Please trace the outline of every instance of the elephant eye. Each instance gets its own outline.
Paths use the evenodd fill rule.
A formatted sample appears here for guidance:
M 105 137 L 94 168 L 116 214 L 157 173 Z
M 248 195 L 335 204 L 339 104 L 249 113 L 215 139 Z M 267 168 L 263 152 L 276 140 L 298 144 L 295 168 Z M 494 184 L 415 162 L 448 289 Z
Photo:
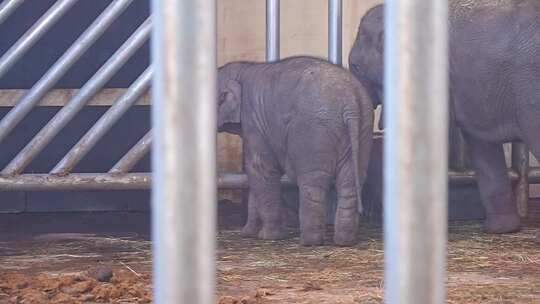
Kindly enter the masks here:
M 226 97 L 226 93 L 221 93 L 219 96 L 219 106 L 221 106 L 225 101 Z

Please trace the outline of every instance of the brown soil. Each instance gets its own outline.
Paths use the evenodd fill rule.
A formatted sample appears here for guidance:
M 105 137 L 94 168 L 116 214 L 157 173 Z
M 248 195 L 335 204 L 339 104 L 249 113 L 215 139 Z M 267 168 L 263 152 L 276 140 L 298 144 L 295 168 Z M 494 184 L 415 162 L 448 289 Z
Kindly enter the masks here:
M 297 232 L 291 232 L 290 239 L 283 241 L 263 241 L 242 238 L 237 230 L 220 231 L 218 238 L 217 271 L 217 302 L 221 304 L 290 303 L 382 303 L 383 291 L 383 254 L 380 227 L 366 226 L 362 228 L 361 242 L 353 248 L 341 248 L 330 246 L 308 248 L 299 246 Z M 23 239 L 0 242 L 0 303 L 149 303 L 151 299 L 151 266 L 150 243 L 147 239 L 134 235 L 125 237 L 84 234 L 55 234 Z M 516 234 L 497 236 L 483 234 L 478 223 L 464 222 L 451 224 L 449 239 L 448 266 L 448 303 L 540 303 L 540 246 L 534 243 L 534 229 L 530 228 Z M 96 270 L 103 271 L 111 269 L 114 275 L 109 282 L 99 282 L 92 277 Z

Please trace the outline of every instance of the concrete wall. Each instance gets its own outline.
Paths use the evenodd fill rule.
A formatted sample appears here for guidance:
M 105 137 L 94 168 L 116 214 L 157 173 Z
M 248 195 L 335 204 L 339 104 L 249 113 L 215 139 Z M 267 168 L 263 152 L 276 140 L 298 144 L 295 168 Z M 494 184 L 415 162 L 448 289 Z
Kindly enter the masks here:
M 220 65 L 231 61 L 242 60 L 264 61 L 265 55 L 265 0 L 223 0 L 218 2 L 218 61 Z M 285 57 L 297 55 L 309 55 L 327 58 L 327 28 L 328 0 L 281 0 L 281 13 L 280 17 L 281 27 L 281 57 Z M 343 0 L 343 61 L 346 66 L 349 52 L 354 41 L 360 19 L 368 9 L 382 2 L 381 0 Z M 220 169 L 225 170 L 241 171 L 241 141 L 239 137 L 232 135 L 220 134 L 218 144 L 219 148 L 218 155 Z M 238 192 L 224 192 L 226 197 L 235 200 L 239 200 Z

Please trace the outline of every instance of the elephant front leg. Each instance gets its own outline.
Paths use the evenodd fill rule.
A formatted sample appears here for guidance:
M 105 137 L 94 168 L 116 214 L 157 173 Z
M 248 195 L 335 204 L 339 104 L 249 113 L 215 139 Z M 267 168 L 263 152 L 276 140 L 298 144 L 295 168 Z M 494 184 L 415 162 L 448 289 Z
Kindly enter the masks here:
M 487 143 L 471 137 L 468 135 L 464 135 L 471 149 L 471 155 L 483 204 L 485 208 L 486 218 L 484 229 L 489 233 L 508 233 L 520 230 L 520 218 L 518 214 L 510 181 L 508 176 L 503 147 L 501 144 Z
M 317 171 L 311 173 L 305 174 L 298 177 L 298 183 L 300 194 L 300 228 L 301 232 L 300 243 L 305 246 L 311 246 L 322 245 L 324 242 L 324 237 L 326 229 L 326 203 L 330 185 L 330 178 L 328 174 L 324 172 Z
M 257 201 L 251 191 L 250 191 L 248 199 L 248 209 L 247 220 L 241 232 L 242 235 L 246 237 L 257 237 L 261 228 L 261 221 L 258 210 Z

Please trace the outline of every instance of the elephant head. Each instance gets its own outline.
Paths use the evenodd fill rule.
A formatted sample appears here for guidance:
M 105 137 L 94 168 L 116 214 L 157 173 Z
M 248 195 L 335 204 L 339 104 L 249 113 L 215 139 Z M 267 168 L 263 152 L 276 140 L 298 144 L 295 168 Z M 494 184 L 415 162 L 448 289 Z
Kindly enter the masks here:
M 349 68 L 358 80 L 362 82 L 368 91 L 375 108 L 383 102 L 383 82 L 384 60 L 384 5 L 378 5 L 367 12 L 360 23 L 357 35 L 349 56 Z M 382 129 L 382 115 L 379 124 L 379 128 Z
M 238 134 L 240 133 L 242 94 L 242 86 L 238 79 L 239 66 L 235 64 L 228 64 L 218 69 L 218 82 L 217 86 L 218 90 L 217 94 L 218 100 L 218 115 L 217 124 L 219 132 L 226 132 Z

